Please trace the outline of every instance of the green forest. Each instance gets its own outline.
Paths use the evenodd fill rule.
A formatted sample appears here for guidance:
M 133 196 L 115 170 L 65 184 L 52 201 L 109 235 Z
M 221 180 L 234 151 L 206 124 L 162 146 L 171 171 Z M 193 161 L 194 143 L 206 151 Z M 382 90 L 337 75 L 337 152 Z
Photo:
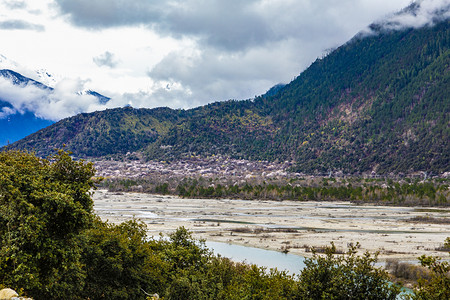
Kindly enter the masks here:
M 99 186 L 114 192 L 124 192 L 137 191 L 138 186 L 140 192 L 165 195 L 176 195 L 187 198 L 216 198 L 249 199 L 309 201 L 350 201 L 354 203 L 369 203 L 381 205 L 426 206 L 439 206 L 444 207 L 450 205 L 450 179 L 432 179 L 406 178 L 399 180 L 389 178 L 365 179 L 358 177 L 342 178 L 324 177 L 312 179 L 275 179 L 271 180 L 258 178 L 238 183 L 226 179 L 201 177 L 176 179 L 147 177 L 138 179 L 124 178 L 106 178 Z
M 396 299 L 401 287 L 391 283 L 391 278 L 386 271 L 375 266 L 377 254 L 365 253 L 361 255 L 357 253 L 357 245 L 350 246 L 346 254 L 335 255 L 336 249 L 332 243 L 322 254 L 314 253 L 313 258 L 306 258 L 306 267 L 296 275 L 276 270 L 269 270 L 253 265 L 233 262 L 226 258 L 213 255 L 203 242 L 192 239 L 190 232 L 181 227 L 166 238 L 151 238 L 146 235 L 146 225 L 134 219 L 120 224 L 113 224 L 100 220 L 93 212 L 92 190 L 98 183 L 92 163 L 72 160 L 68 152 L 61 151 L 45 160 L 27 152 L 9 151 L 0 153 L 0 261 L 0 289 L 6 287 L 19 291 L 20 295 L 40 299 L 154 299 L 157 295 L 163 299 Z M 416 292 L 405 297 L 413 299 L 448 299 L 450 290 L 449 264 L 426 256 L 420 258 L 423 265 L 429 268 L 429 279 L 419 280 Z M 450 239 L 445 244 L 450 248 Z

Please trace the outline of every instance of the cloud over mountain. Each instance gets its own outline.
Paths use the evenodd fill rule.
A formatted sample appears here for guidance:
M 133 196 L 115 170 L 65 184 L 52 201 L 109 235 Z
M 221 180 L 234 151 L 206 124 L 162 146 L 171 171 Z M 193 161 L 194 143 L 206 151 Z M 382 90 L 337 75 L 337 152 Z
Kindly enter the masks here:
M 220 49 L 231 51 L 241 51 L 273 42 L 289 39 L 315 39 L 317 32 L 331 36 L 345 27 L 342 20 L 349 16 L 351 10 L 355 10 L 375 14 L 377 10 L 382 11 L 381 6 L 389 6 L 389 1 L 361 1 L 345 0 L 339 1 L 339 5 L 332 5 L 327 1 L 320 0 L 316 1 L 307 0 L 293 1 L 267 1 L 259 0 L 237 1 L 212 0 L 208 1 L 196 0 L 155 1 L 139 0 L 128 2 L 117 0 L 81 0 L 77 1 L 65 0 L 56 0 L 62 13 L 69 16 L 70 20 L 77 26 L 98 29 L 123 26 L 144 25 L 163 35 L 170 35 L 177 38 L 194 37 L 201 43 Z M 417 9 L 413 12 L 406 10 L 387 19 L 386 22 L 395 22 L 404 26 L 418 27 L 431 23 L 437 12 L 441 10 L 444 17 L 449 17 L 449 0 L 418 0 L 412 3 Z
M 85 81 L 77 79 L 64 79 L 57 84 L 54 89 L 44 89 L 32 84 L 14 84 L 9 78 L 0 77 L 0 100 L 9 103 L 11 107 L 5 106 L 0 113 L 0 118 L 4 118 L 10 115 L 17 113 L 23 114 L 27 112 L 32 112 L 35 116 L 43 119 L 56 121 L 83 112 L 90 112 L 105 109 L 106 106 L 99 104 L 97 97 L 87 94 L 83 94 L 79 92 L 84 89 Z
M 425 26 L 431 26 L 440 21 L 450 18 L 450 0 L 418 0 L 406 8 L 381 20 L 376 24 L 381 26 L 385 29 L 398 30 L 405 28 L 419 28 Z

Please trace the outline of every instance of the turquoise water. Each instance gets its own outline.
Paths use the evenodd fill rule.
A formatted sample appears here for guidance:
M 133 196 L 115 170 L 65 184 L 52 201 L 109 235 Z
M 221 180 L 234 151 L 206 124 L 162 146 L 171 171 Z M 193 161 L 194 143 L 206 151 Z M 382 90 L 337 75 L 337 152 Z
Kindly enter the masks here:
M 303 257 L 291 254 L 286 254 L 275 251 L 256 248 L 249 247 L 216 242 L 207 241 L 206 246 L 214 251 L 215 254 L 219 254 L 224 257 L 227 257 L 234 261 L 249 263 L 268 268 L 276 268 L 280 271 L 286 271 L 291 274 L 299 274 L 305 266 Z

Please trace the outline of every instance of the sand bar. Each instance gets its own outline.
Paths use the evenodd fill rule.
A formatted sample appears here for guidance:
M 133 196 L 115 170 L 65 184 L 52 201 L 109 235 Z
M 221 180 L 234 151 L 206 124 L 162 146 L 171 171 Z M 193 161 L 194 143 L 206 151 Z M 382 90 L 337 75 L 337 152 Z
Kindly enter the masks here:
M 305 256 L 312 256 L 307 248 L 327 246 L 332 240 L 337 248 L 345 250 L 348 244 L 359 242 L 361 246 L 360 251 L 380 252 L 379 259 L 397 258 L 403 260 L 414 260 L 424 254 L 448 258 L 448 253 L 436 250 L 450 234 L 450 224 L 435 224 L 411 222 L 410 219 L 417 216 L 429 216 L 435 218 L 450 218 L 450 209 L 428 210 L 412 207 L 400 207 L 365 205 L 354 205 L 349 202 L 313 202 L 217 199 L 189 199 L 172 196 L 163 196 L 135 193 L 111 193 L 100 189 L 94 195 L 94 210 L 102 219 L 117 223 L 134 218 L 142 220 L 148 225 L 149 235 L 167 234 L 182 226 L 192 231 L 195 238 L 280 251 L 287 248 L 289 253 Z

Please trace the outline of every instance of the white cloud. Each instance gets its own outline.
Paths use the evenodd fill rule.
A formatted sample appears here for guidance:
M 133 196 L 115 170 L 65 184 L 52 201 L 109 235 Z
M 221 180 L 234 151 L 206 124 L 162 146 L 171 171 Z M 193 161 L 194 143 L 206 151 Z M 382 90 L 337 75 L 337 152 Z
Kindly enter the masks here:
M 412 4 L 407 8 L 398 13 L 392 14 L 392 15 L 376 23 L 380 25 L 385 29 L 398 30 L 405 28 L 419 28 L 427 25 L 431 26 L 440 21 L 450 18 L 450 0 L 419 0 Z
M 114 68 L 117 66 L 118 62 L 114 54 L 108 51 L 105 51 L 104 53 L 100 55 L 93 58 L 93 62 L 98 66 L 100 67 L 102 66 L 106 66 L 110 68 Z
M 311 61 L 315 58 L 315 51 L 306 44 L 300 45 L 294 40 L 280 42 L 269 49 L 262 47 L 238 53 L 228 53 L 210 48 L 200 51 L 176 51 L 169 54 L 148 73 L 154 83 L 153 88 L 161 99 L 171 100 L 184 99 L 186 104 L 181 107 L 190 108 L 209 102 L 232 99 L 246 99 L 251 98 L 264 92 L 273 85 L 280 82 L 289 82 L 297 74 L 297 70 L 307 67 L 295 60 L 301 58 Z M 272 55 L 277 52 L 281 55 Z M 185 93 L 180 92 L 185 89 Z
M 37 103 L 45 102 L 48 92 L 33 85 L 25 86 L 15 85 L 8 79 L 1 77 L 0 80 L 0 99 L 11 104 L 14 110 L 22 114 L 26 111 L 35 111 L 36 107 L 34 107 L 34 104 Z
M 65 79 L 59 82 L 53 90 L 47 89 L 42 89 L 32 84 L 24 85 L 14 85 L 11 80 L 0 77 L 0 99 L 11 104 L 12 108 L 3 110 L 0 116 L 5 118 L 8 114 L 17 113 L 23 114 L 26 112 L 33 112 L 36 117 L 54 121 L 83 112 L 91 112 L 97 110 L 102 110 L 107 108 L 103 105 L 98 104 L 98 99 L 94 96 L 78 93 L 84 89 L 85 85 L 85 81 L 81 80 L 73 80 Z
M 14 108 L 8 107 L 2 107 L 2 109 L 0 111 L 0 119 L 3 119 L 9 116 L 10 115 L 16 114 L 17 112 Z
M 25 9 L 27 6 L 25 2 L 24 1 L 14 0 L 4 0 L 4 5 L 11 9 Z
M 0 29 L 7 30 L 25 30 L 40 31 L 44 31 L 45 29 L 44 25 L 30 23 L 26 21 L 20 20 L 11 19 L 11 20 L 0 21 Z

